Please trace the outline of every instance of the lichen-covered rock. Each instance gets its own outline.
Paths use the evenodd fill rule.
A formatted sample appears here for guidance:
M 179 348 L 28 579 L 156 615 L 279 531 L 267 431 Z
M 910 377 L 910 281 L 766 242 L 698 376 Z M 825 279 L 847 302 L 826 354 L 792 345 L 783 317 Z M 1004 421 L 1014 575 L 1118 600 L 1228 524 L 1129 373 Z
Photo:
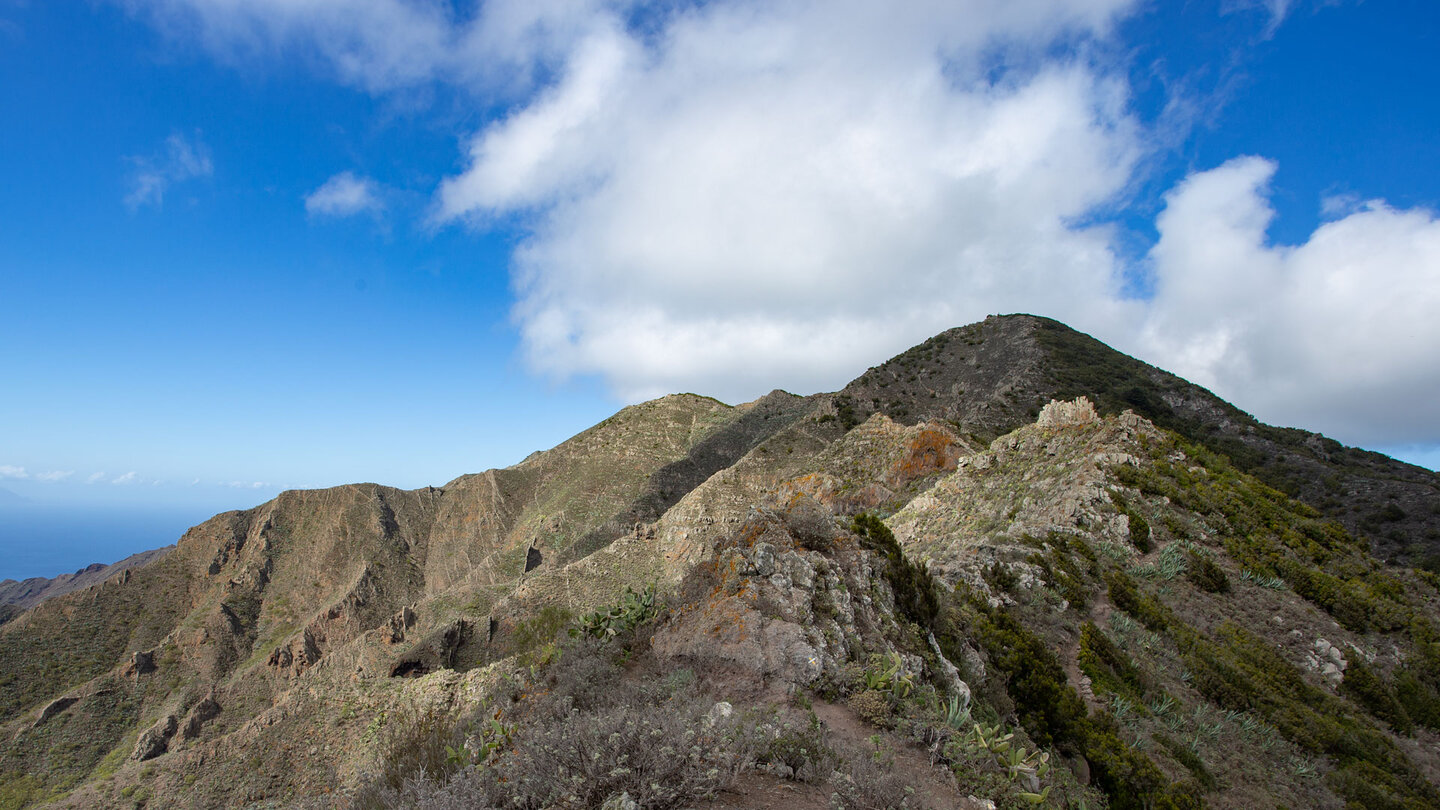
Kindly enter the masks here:
M 1078 426 L 1093 424 L 1099 420 L 1099 416 L 1090 400 L 1083 396 L 1071 401 L 1064 402 L 1052 400 L 1043 407 L 1036 421 L 1036 426 L 1042 428 L 1054 428 Z

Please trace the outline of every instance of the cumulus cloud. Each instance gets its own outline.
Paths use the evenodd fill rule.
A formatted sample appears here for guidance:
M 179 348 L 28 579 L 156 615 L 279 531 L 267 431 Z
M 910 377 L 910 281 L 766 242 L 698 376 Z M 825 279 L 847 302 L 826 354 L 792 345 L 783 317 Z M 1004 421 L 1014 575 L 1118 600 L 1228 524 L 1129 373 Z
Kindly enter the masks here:
M 371 178 L 357 177 L 353 172 L 345 171 L 333 176 L 305 198 L 305 210 L 313 216 L 346 217 L 364 213 L 376 214 L 383 210 L 384 205 L 380 197 L 378 185 Z
M 135 483 L 139 481 L 138 473 L 134 471 L 130 471 L 114 478 L 110 483 L 117 485 L 123 485 Z
M 53 470 L 48 472 L 39 473 L 34 476 L 36 480 L 49 483 L 59 482 L 68 478 L 75 474 L 73 470 Z
M 197 134 L 190 139 L 176 132 L 167 138 L 162 149 L 154 155 L 129 158 L 135 168 L 130 180 L 130 190 L 124 198 L 124 203 L 132 212 L 147 205 L 161 206 L 166 192 L 171 186 L 193 179 L 209 176 L 214 172 L 209 150 Z
M 1397 210 L 1376 199 L 1346 215 L 1323 224 L 1300 246 L 1271 245 L 1264 232 L 1274 215 L 1266 194 L 1276 164 L 1258 157 L 1244 157 L 1187 178 L 1166 197 L 1167 207 L 1156 222 L 1161 236 L 1151 253 L 1157 285 L 1142 343 L 1157 361 L 1245 406 L 1264 420 L 1314 428 L 1356 443 L 1440 442 L 1440 425 L 1434 424 L 1434 403 L 1440 400 L 1440 318 L 1440 222 L 1433 211 Z
M 24 480 L 30 477 L 24 467 L 11 465 L 0 465 L 0 478 L 4 478 L 20 480 Z
M 1077 57 L 1032 62 L 993 78 L 985 54 L 1016 39 L 1042 44 L 1103 32 L 1123 3 L 955 4 L 921 8 L 828 3 L 758 4 L 714 4 L 674 18 L 661 36 L 643 39 L 618 24 L 598 30 L 576 47 L 555 85 L 473 138 L 467 171 L 448 180 L 438 194 L 439 217 L 485 223 L 513 215 L 527 218 L 530 236 L 516 253 L 517 318 L 533 367 L 558 376 L 599 372 L 627 399 L 692 388 L 742 400 L 780 383 L 802 390 L 842 384 L 860 358 L 875 360 L 925 334 L 998 311 L 1038 308 L 1093 325 L 1118 317 L 1132 305 L 1122 300 L 1106 228 L 1074 224 L 1124 191 L 1142 149 L 1123 86 Z
M 129 0 L 133 9 L 229 58 L 286 56 L 314 60 L 341 81 L 379 93 L 438 80 L 473 88 L 487 109 L 506 109 L 467 139 L 464 168 L 443 182 L 435 197 L 434 220 L 520 231 L 513 259 L 514 316 L 530 366 L 553 376 L 599 374 L 627 401 L 677 390 L 696 390 L 738 402 L 780 385 L 799 391 L 832 389 L 869 364 L 945 328 L 998 312 L 1027 311 L 1054 317 L 1208 386 L 1266 420 L 1322 429 L 1350 442 L 1434 442 L 1440 435 L 1425 407 L 1440 394 L 1437 233 L 1435 214 L 1337 194 L 1319 202 L 1327 220 L 1301 245 L 1274 245 L 1268 237 L 1270 161 L 1245 157 L 1188 177 L 1172 189 L 1157 223 L 1159 242 L 1138 266 L 1119 257 L 1115 212 L 1124 211 L 1156 151 L 1181 142 L 1193 113 L 1137 121 L 1124 74 L 1101 58 L 1117 20 L 1141 7 L 1137 0 L 977 0 L 907 3 L 728 0 L 650 5 L 636 0 L 495 0 L 478 5 L 389 0 L 355 4 L 338 0 Z M 342 172 L 306 199 L 311 214 L 348 215 L 378 199 L 368 181 Z M 1259 8 L 1273 27 L 1295 10 L 1290 0 L 1235 0 L 1221 9 Z M 1154 283 L 1154 299 L 1128 296 L 1137 273 Z

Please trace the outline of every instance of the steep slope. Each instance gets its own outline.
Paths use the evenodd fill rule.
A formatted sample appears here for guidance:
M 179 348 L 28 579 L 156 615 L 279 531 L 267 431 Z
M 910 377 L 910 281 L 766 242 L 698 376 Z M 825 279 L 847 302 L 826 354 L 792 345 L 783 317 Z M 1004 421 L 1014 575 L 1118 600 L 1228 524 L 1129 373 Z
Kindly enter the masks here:
M 981 687 L 997 705 L 1008 705 L 1032 737 L 1082 755 L 1117 807 L 1121 793 L 1175 783 L 1210 806 L 1429 807 L 1440 801 L 1436 630 L 1440 604 L 1435 578 L 1381 566 L 1342 528 L 1234 468 L 1227 461 L 1130 413 L 1101 420 L 1085 402 L 1047 405 L 1038 422 L 1001 437 L 887 521 L 906 553 L 929 567 L 958 599 L 964 638 L 980 647 L 1001 678 Z M 1152 762 L 1109 763 L 1094 735 L 1108 727 Z
M 672 807 L 685 792 L 724 788 L 709 807 L 763 807 L 784 779 L 792 801 L 844 807 L 893 806 L 904 795 L 863 762 L 886 757 L 913 789 L 910 806 L 1180 808 L 1320 807 L 1431 807 L 1440 799 L 1440 596 L 1434 576 L 1380 565 L 1344 530 L 1196 445 L 1129 412 L 1103 419 L 1084 401 L 1046 405 L 1036 422 L 966 452 L 942 424 L 903 426 L 880 414 L 827 442 L 823 407 L 691 492 L 649 531 L 627 536 L 577 566 L 614 556 L 593 573 L 621 582 L 645 547 L 666 547 L 685 529 L 709 539 L 655 612 L 633 595 L 571 627 L 596 631 L 601 642 L 554 642 L 566 620 L 541 621 L 556 592 L 532 591 L 526 645 L 461 678 L 436 671 L 420 680 L 440 714 L 396 730 L 376 766 L 394 781 L 413 780 L 400 806 L 427 808 L 519 806 L 573 774 L 580 806 L 596 807 L 620 795 Z M 720 722 L 714 703 L 742 722 L 706 743 L 716 755 L 639 781 L 623 775 Z M 448 765 L 435 756 L 417 782 L 415 749 L 439 751 L 440 740 L 456 749 L 489 751 Z M 754 772 L 747 780 L 721 779 L 712 764 Z M 617 717 L 652 731 L 637 740 Z M 860 508 L 898 509 L 884 522 Z
M 1051 319 L 1009 314 L 945 332 L 860 375 L 835 397 L 843 418 L 854 424 L 877 410 L 905 424 L 932 418 L 953 422 L 959 431 L 987 440 L 1031 421 L 1046 401 L 1086 395 L 1107 415 L 1127 409 L 1231 459 L 1241 469 L 1312 506 L 1370 542 L 1373 550 L 1383 558 L 1440 565 L 1440 475 L 1369 451 L 1345 447 L 1314 432 L 1265 425 L 1202 388 L 1114 350 Z
M 295 688 L 391 674 L 401 667 L 414 674 L 454 663 L 466 644 L 483 646 L 489 606 L 516 586 L 527 567 L 554 565 L 553 558 L 643 496 L 650 478 L 744 413 L 704 397 L 677 396 L 639 405 L 516 467 L 463 477 L 446 486 L 407 492 L 369 484 L 286 493 L 252 510 L 222 514 L 186 533 L 174 551 L 149 566 L 120 574 L 103 584 L 51 599 L 0 627 L 0 713 L 8 733 L 0 757 L 0 778 L 31 798 L 54 795 L 89 777 L 177 750 L 185 756 L 165 758 L 181 770 L 201 761 L 253 756 L 253 747 L 275 739 L 276 713 L 302 726 L 333 706 Z M 319 783 L 333 775 L 334 763 L 318 755 L 308 762 L 275 763 L 283 784 Z M 270 789 L 269 774 L 254 785 L 219 782 L 220 795 Z M 363 727 L 339 734 L 336 741 L 364 731 Z

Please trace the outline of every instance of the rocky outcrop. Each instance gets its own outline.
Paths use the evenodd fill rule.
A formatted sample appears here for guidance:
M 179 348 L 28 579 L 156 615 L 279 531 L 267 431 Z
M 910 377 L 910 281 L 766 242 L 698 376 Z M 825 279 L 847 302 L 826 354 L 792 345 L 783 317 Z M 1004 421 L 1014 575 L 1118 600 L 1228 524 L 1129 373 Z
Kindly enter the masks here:
M 196 704 L 187 714 L 179 729 L 181 738 L 185 740 L 192 740 L 198 737 L 206 724 L 221 714 L 221 707 L 212 692 Z
M 289 677 L 298 677 L 321 659 L 322 652 L 312 632 L 307 629 L 282 646 L 275 649 L 267 659 L 267 665 Z
M 65 696 L 52 701 L 44 707 L 31 727 L 36 729 L 80 701 L 78 697 L 70 696 Z
M 692 595 L 652 639 L 652 647 L 661 657 L 683 659 L 734 668 L 760 682 L 775 681 L 797 685 L 811 684 L 824 673 L 838 673 L 866 641 L 881 644 L 879 608 L 873 595 L 885 588 L 873 574 L 870 555 L 832 521 L 821 535 L 808 521 L 799 538 L 787 518 L 804 521 L 805 509 L 794 506 L 783 512 L 754 512 L 732 537 L 721 541 L 713 558 L 697 566 L 682 586 L 682 593 Z
M 1036 426 L 1043 429 L 1080 426 L 1094 424 L 1099 420 L 1099 416 L 1092 402 L 1086 397 L 1082 396 L 1072 401 L 1063 401 L 1052 400 L 1043 407 L 1036 421 Z
M 143 761 L 155 758 L 167 752 L 171 739 L 175 734 L 178 728 L 178 719 L 173 715 L 165 715 L 153 725 L 141 733 L 131 754 L 131 759 L 138 761 Z

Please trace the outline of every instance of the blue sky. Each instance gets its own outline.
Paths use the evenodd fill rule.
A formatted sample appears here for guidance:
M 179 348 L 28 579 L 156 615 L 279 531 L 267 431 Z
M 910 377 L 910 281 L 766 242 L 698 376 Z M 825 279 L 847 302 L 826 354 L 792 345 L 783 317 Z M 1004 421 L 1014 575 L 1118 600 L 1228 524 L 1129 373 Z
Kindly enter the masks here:
M 624 403 L 686 389 L 737 403 L 778 387 L 802 393 L 836 388 L 868 366 L 942 329 L 1011 310 L 1050 315 L 1209 387 L 1268 422 L 1301 426 L 1428 465 L 1440 465 L 1440 317 L 1440 156 L 1433 143 L 1440 126 L 1440 9 L 1428 2 L 978 0 L 902 6 L 856 2 L 524 2 L 139 0 L 78 2 L 0 1 L 0 485 L 40 509 L 151 509 L 181 528 L 221 509 L 250 507 L 282 489 L 372 480 L 410 488 L 513 462 L 595 423 Z M 65 558 L 0 568 L 0 577 L 88 563 L 83 546 Z

